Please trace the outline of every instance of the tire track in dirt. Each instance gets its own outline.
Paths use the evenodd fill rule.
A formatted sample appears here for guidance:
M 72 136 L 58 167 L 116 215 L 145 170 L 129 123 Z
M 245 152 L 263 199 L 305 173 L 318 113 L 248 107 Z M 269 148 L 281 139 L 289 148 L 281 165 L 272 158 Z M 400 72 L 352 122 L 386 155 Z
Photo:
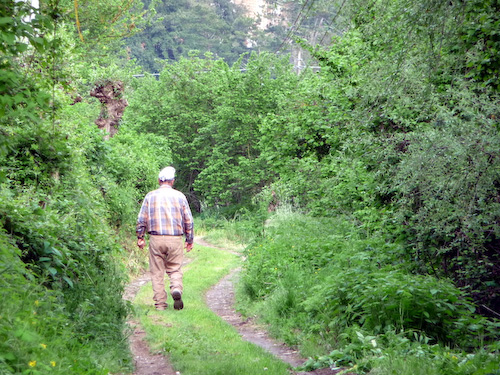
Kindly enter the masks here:
M 234 308 L 235 302 L 234 289 L 240 270 L 239 268 L 233 270 L 207 292 L 205 298 L 206 303 L 211 310 L 236 329 L 243 339 L 261 347 L 283 361 L 294 367 L 301 365 L 305 360 L 296 350 L 287 346 L 283 343 L 272 339 L 264 328 L 255 323 L 253 319 L 244 319 Z M 135 369 L 132 375 L 180 375 L 180 372 L 176 372 L 162 353 L 152 353 L 145 338 L 146 334 L 136 319 L 129 319 L 128 324 L 132 330 L 129 342 L 134 361 Z M 125 288 L 123 299 L 132 302 L 140 289 L 150 281 L 150 274 L 147 272 L 131 282 Z M 330 369 L 321 369 L 310 372 L 291 372 L 291 374 L 298 375 L 308 374 L 313 375 L 332 375 L 338 372 Z M 217 247 L 207 242 L 202 238 L 195 237 L 195 243 L 202 246 L 221 249 L 237 255 L 242 255 L 229 249 Z
M 289 347 L 285 344 L 270 337 L 267 331 L 264 327 L 257 325 L 253 318 L 244 319 L 235 309 L 235 293 L 234 286 L 237 282 L 241 268 L 233 269 L 233 270 L 207 292 L 205 298 L 206 304 L 211 310 L 236 329 L 243 339 L 261 347 L 292 367 L 296 367 L 304 363 L 306 359 L 301 356 L 297 350 Z M 317 370 L 310 372 L 291 372 L 291 374 L 298 375 L 332 375 L 340 372 L 327 368 Z M 225 250 L 237 255 L 242 255 L 229 249 L 217 247 L 208 243 L 201 238 L 196 238 L 195 240 L 199 245 Z
M 175 371 L 162 353 L 152 353 L 146 339 L 146 334 L 141 326 L 139 321 L 135 319 L 131 319 L 126 322 L 132 330 L 132 333 L 129 337 L 129 345 L 134 361 L 134 370 L 133 375 L 180 375 L 180 373 Z M 123 299 L 132 302 L 142 286 L 146 285 L 151 279 L 149 271 L 131 282 L 125 287 Z

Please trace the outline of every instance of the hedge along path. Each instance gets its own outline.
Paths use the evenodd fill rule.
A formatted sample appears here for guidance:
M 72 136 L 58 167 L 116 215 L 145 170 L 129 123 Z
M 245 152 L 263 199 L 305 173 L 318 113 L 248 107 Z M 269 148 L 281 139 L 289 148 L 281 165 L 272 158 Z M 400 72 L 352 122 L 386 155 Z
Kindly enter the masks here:
M 207 294 L 208 289 L 215 284 L 226 276 L 239 267 L 241 260 L 238 253 L 201 245 L 198 238 L 195 247 L 186 257 L 186 263 L 183 268 L 184 272 L 184 290 L 183 299 L 185 307 L 180 311 L 175 311 L 170 300 L 168 309 L 164 311 L 156 311 L 153 306 L 151 285 L 147 274 L 129 285 L 135 285 L 135 298 L 128 296 L 128 300 L 132 300 L 135 311 L 135 319 L 132 323 L 134 330 L 131 340 L 131 346 L 135 336 L 143 335 L 145 339 L 136 339 L 144 347 L 146 341 L 153 356 L 148 358 L 144 357 L 144 351 L 140 354 L 133 353 L 136 364 L 135 375 L 169 375 L 178 374 L 187 375 L 240 374 L 251 375 L 255 374 L 288 375 L 292 372 L 289 365 L 262 348 L 244 340 L 238 331 L 219 316 L 206 305 L 206 298 L 220 303 L 220 295 L 226 294 L 225 287 L 217 289 L 218 296 L 214 296 L 214 288 Z M 230 299 L 235 294 L 230 290 Z

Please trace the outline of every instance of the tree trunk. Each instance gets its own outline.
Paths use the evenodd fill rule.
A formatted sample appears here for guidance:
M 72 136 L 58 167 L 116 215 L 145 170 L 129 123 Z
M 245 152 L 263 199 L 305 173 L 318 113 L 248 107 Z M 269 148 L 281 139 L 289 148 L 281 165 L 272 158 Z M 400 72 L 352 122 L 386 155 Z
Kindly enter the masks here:
M 99 129 L 104 129 L 106 132 L 105 138 L 106 140 L 113 136 L 118 132 L 119 122 L 128 103 L 122 96 L 123 92 L 123 83 L 120 81 L 106 81 L 106 82 L 95 87 L 90 93 L 90 95 L 97 98 L 102 104 L 101 112 L 98 118 L 95 122 Z

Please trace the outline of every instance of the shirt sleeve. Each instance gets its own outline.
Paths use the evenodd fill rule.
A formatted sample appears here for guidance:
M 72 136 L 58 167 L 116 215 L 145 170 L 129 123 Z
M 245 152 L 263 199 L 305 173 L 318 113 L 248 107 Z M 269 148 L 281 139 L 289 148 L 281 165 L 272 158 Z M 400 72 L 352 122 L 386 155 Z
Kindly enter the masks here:
M 141 209 L 138 216 L 136 228 L 136 233 L 138 238 L 144 238 L 147 226 L 148 214 L 148 209 L 149 203 L 148 204 L 148 199 L 147 195 L 142 204 Z
M 186 237 L 186 243 L 192 244 L 194 239 L 194 224 L 192 214 L 188 203 L 186 199 L 185 198 L 182 206 L 183 226 L 184 233 Z

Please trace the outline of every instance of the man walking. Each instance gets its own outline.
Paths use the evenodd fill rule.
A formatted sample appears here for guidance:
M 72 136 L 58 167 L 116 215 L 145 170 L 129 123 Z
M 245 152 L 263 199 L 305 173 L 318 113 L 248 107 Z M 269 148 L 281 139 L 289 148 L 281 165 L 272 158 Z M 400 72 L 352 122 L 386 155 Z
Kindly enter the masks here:
M 181 267 L 184 255 L 183 246 L 183 234 L 186 238 L 185 248 L 187 252 L 191 251 L 193 244 L 193 220 L 190 208 L 184 194 L 172 188 L 175 181 L 175 168 L 166 166 L 159 174 L 159 182 L 160 188 L 148 193 L 145 198 L 138 216 L 136 232 L 138 240 L 137 245 L 142 249 L 145 245 L 144 237 L 146 232 L 150 234 L 149 245 L 149 261 L 156 310 L 165 310 L 167 306 L 167 295 L 164 283 L 164 276 L 166 271 L 170 281 L 170 292 L 174 301 L 174 309 L 179 310 L 183 308 L 182 294 L 183 290 L 182 273 Z

